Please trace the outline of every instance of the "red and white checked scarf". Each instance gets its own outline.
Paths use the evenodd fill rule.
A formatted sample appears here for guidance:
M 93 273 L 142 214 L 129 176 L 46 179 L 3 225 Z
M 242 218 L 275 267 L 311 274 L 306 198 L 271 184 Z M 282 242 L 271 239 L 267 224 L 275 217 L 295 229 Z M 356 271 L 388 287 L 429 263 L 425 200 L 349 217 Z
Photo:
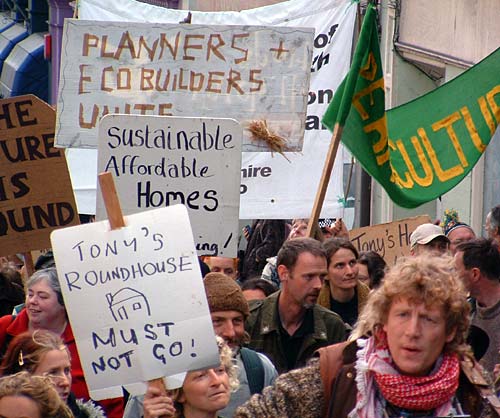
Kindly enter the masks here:
M 397 407 L 419 411 L 432 410 L 440 406 L 450 400 L 457 390 L 459 382 L 459 372 L 460 370 L 458 356 L 446 354 L 443 357 L 442 364 L 436 372 L 428 376 L 416 377 L 410 376 L 374 373 L 375 380 L 381 393 L 386 400 Z
M 372 336 L 371 338 L 358 340 L 358 351 L 356 365 L 356 382 L 358 391 L 356 407 L 348 417 L 370 418 L 381 416 L 382 407 L 376 395 L 377 386 L 383 396 L 387 401 L 400 408 L 423 411 L 435 409 L 437 416 L 447 415 L 451 409 L 453 396 L 458 388 L 459 380 L 459 361 L 457 355 L 444 355 L 439 369 L 431 375 L 422 377 L 403 376 L 395 369 L 388 347 L 376 347 L 375 340 Z

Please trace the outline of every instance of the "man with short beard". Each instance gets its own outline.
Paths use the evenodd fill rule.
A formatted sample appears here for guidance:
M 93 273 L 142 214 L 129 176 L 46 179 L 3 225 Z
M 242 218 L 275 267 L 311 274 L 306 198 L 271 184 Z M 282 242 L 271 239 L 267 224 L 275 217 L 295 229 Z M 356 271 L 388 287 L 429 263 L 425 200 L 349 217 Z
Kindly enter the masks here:
M 249 347 L 268 356 L 280 373 L 303 366 L 318 348 L 346 340 L 346 327 L 341 318 L 335 313 L 316 304 L 318 296 L 327 272 L 326 252 L 321 243 L 311 238 L 298 238 L 285 242 L 278 253 L 277 260 L 277 269 L 281 284 L 281 290 L 260 301 L 250 301 L 250 315 L 245 326 L 250 335 Z

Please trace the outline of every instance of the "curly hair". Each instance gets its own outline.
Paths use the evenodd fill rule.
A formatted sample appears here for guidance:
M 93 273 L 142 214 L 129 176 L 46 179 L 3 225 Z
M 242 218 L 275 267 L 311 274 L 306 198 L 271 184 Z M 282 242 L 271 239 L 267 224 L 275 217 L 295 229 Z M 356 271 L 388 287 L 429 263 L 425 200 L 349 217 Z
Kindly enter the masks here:
M 33 400 L 38 406 L 41 418 L 72 418 L 73 415 L 68 407 L 58 394 L 49 377 L 33 376 L 26 372 L 21 372 L 16 374 L 4 377 L 0 379 L 0 399 L 7 396 L 12 396 L 25 397 Z
M 466 298 L 466 292 L 462 283 L 457 277 L 452 258 L 448 256 L 432 257 L 428 255 L 404 258 L 391 268 L 385 277 L 381 286 L 372 292 L 349 339 L 355 339 L 365 335 L 376 335 L 378 330 L 387 322 L 389 311 L 393 302 L 402 298 L 407 298 L 410 302 L 419 304 L 424 303 L 426 307 L 441 306 L 445 317 L 447 336 L 456 331 L 453 340 L 445 345 L 445 351 L 460 354 L 470 352 L 470 348 L 466 343 L 466 337 L 470 322 L 470 306 Z
M 232 392 L 236 391 L 239 386 L 238 375 L 238 369 L 233 358 L 233 354 L 232 351 L 222 338 L 217 336 L 216 338 L 219 351 L 221 365 L 224 367 L 229 379 L 229 386 Z M 183 387 L 167 391 L 168 396 L 172 398 L 176 410 L 174 418 L 179 418 L 183 417 L 183 404 L 179 402 L 183 393 Z
M 21 371 L 26 371 L 32 374 L 37 368 L 47 353 L 53 350 L 66 351 L 70 358 L 70 352 L 60 337 L 49 331 L 40 329 L 33 332 L 25 332 L 15 337 L 10 343 L 0 366 L 0 375 L 4 376 L 20 372 Z

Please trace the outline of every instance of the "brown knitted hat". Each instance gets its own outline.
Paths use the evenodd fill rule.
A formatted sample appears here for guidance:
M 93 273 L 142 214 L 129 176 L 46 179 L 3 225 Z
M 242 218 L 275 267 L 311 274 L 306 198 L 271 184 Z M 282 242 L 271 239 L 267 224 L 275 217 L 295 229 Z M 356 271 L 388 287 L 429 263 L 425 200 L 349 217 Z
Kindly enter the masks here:
M 204 284 L 210 312 L 235 310 L 242 313 L 245 318 L 249 315 L 249 308 L 248 303 L 244 296 L 240 287 L 235 281 L 235 280 L 221 273 L 212 272 L 206 275 L 204 279 Z

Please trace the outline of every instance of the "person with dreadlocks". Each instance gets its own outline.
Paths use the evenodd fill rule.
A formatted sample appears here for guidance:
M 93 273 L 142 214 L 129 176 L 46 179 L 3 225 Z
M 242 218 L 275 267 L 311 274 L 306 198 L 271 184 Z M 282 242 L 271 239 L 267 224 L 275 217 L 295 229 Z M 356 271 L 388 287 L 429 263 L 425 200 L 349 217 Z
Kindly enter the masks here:
M 348 342 L 320 348 L 318 358 L 313 359 L 306 367 L 281 375 L 271 387 L 264 390 L 262 395 L 253 397 L 236 411 L 235 418 L 259 417 L 348 418 L 442 417 L 446 416 L 499 417 L 500 403 L 485 372 L 475 360 L 466 340 L 470 320 L 469 316 L 470 308 L 464 288 L 454 269 L 452 258 L 445 256 L 438 257 L 427 254 L 400 260 L 387 274 L 381 286 L 372 292 Z

